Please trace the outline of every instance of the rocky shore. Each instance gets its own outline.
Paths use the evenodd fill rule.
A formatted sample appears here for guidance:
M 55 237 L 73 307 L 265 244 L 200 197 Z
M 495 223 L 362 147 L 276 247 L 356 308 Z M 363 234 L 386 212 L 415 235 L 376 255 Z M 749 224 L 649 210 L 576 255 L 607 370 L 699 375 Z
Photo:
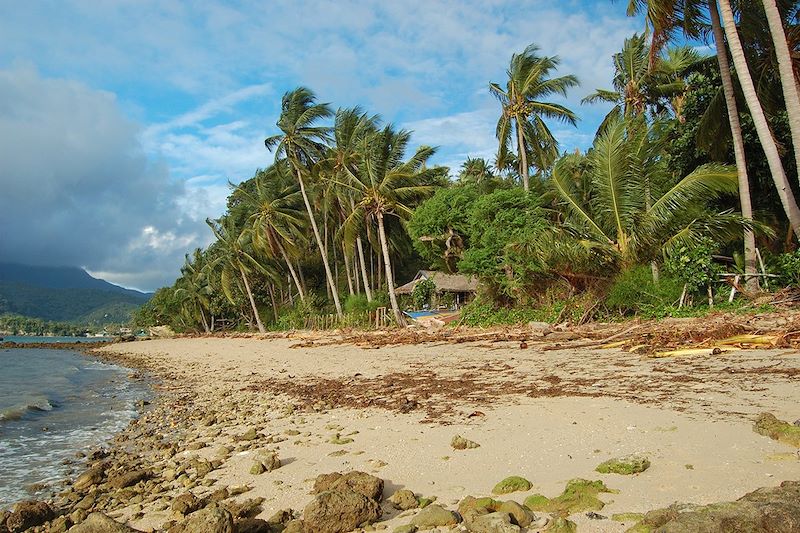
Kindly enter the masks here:
M 467 531 L 479 533 L 602 531 L 800 531 L 800 482 L 800 458 L 793 424 L 785 422 L 800 399 L 791 373 L 747 373 L 770 364 L 788 370 L 800 368 L 800 357 L 781 351 L 751 351 L 673 366 L 668 372 L 698 378 L 704 386 L 660 395 L 661 407 L 632 401 L 623 394 L 634 382 L 645 397 L 660 388 L 642 390 L 656 363 L 613 352 L 520 352 L 518 346 L 409 346 L 368 350 L 350 346 L 296 347 L 296 340 L 195 338 L 107 346 L 98 355 L 151 374 L 158 396 L 132 424 L 105 448 L 90 455 L 85 466 L 52 501 L 20 502 L 12 512 L 0 513 L 0 531 L 113 532 L 117 531 L 343 533 L 354 531 Z M 716 402 L 714 381 L 738 380 L 723 402 Z M 550 384 L 550 395 L 539 395 L 536 378 Z M 757 416 L 768 405 L 779 417 Z M 666 388 L 682 382 L 673 375 Z

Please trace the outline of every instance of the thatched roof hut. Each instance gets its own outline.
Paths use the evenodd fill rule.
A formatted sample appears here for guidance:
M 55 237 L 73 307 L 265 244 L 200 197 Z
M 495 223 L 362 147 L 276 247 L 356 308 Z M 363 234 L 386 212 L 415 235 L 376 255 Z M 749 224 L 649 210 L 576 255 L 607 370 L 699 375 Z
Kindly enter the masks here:
M 449 274 L 437 271 L 424 270 L 420 270 L 411 281 L 395 289 L 395 294 L 400 295 L 407 294 L 411 294 L 416 286 L 421 280 L 426 279 L 433 281 L 436 286 L 436 293 L 454 293 L 464 295 L 471 295 L 477 292 L 478 284 L 478 280 L 471 276 L 467 276 L 460 274 Z

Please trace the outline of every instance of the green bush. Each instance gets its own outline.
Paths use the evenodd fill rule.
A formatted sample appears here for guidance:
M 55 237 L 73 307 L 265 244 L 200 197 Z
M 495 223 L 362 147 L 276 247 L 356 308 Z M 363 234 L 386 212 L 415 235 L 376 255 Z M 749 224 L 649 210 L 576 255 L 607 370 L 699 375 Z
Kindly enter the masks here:
M 800 250 L 795 251 L 778 255 L 768 259 L 770 273 L 777 275 L 777 278 L 770 279 L 770 283 L 777 283 L 778 287 L 795 286 L 800 285 Z
M 416 284 L 412 292 L 412 297 L 413 303 L 416 309 L 421 309 L 428 305 L 430 305 L 436 290 L 436 285 L 431 279 L 423 279 Z
M 611 314 L 623 316 L 634 315 L 658 315 L 665 312 L 667 308 L 671 308 L 678 300 L 682 291 L 683 283 L 673 277 L 662 274 L 658 284 L 654 282 L 651 267 L 642 265 L 619 274 L 609 289 L 604 302 L 606 307 Z

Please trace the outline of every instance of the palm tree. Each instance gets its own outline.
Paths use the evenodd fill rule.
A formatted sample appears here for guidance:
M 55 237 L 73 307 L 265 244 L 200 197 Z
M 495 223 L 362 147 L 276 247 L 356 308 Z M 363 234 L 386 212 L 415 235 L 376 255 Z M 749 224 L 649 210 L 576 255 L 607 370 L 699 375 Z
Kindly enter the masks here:
M 240 276 L 243 283 L 244 291 L 249 301 L 259 332 L 264 333 L 265 329 L 261 320 L 251 288 L 248 277 L 248 273 L 257 270 L 265 274 L 265 269 L 255 258 L 251 252 L 247 249 L 251 243 L 252 230 L 248 229 L 238 232 L 230 218 L 224 217 L 218 220 L 206 219 L 206 222 L 214 234 L 221 250 L 220 260 L 222 260 L 221 283 L 223 291 L 230 302 L 235 303 L 231 287 L 233 280 Z
M 248 211 L 252 213 L 247 221 L 253 229 L 253 245 L 259 250 L 268 252 L 283 260 L 298 291 L 301 301 L 305 301 L 304 291 L 287 250 L 292 251 L 302 239 L 303 232 L 306 227 L 304 213 L 298 209 L 299 194 L 296 186 L 286 186 L 281 168 L 285 165 L 279 162 L 265 171 L 258 173 L 254 179 L 255 191 L 252 195 L 240 186 L 237 190 L 248 199 Z
M 327 104 L 318 104 L 312 91 L 303 86 L 286 93 L 282 100 L 282 111 L 277 124 L 282 133 L 267 138 L 264 142 L 268 149 L 275 149 L 276 162 L 282 155 L 288 160 L 295 172 L 306 209 L 322 259 L 329 288 L 332 294 L 337 314 L 341 319 L 343 315 L 338 293 L 330 267 L 327 255 L 307 193 L 303 176 L 308 173 L 313 164 L 321 158 L 325 149 L 325 144 L 329 139 L 330 128 L 314 125 L 321 119 L 331 116 L 331 110 Z
M 741 230 L 742 218 L 730 213 L 710 213 L 706 207 L 710 201 L 722 195 L 735 193 L 737 186 L 736 174 L 733 168 L 714 164 L 699 167 L 674 185 L 669 185 L 670 173 L 662 156 L 665 137 L 656 129 L 639 119 L 634 121 L 616 120 L 598 135 L 588 156 L 588 165 L 576 165 L 573 156 L 562 158 L 555 166 L 549 181 L 564 217 L 564 228 L 586 250 L 608 259 L 611 267 L 622 270 L 669 253 L 681 245 L 694 243 L 703 237 L 726 239 Z M 644 189 L 658 183 L 651 206 L 646 204 Z M 584 172 L 588 172 L 588 198 L 578 185 L 585 181 Z
M 777 59 L 786 110 L 789 118 L 789 123 L 797 166 L 800 168 L 800 96 L 798 92 L 797 81 L 795 76 L 794 67 L 785 32 L 782 17 L 775 0 L 763 0 L 763 4 L 774 45 L 774 49 Z
M 516 142 L 516 151 L 519 164 L 519 171 L 525 191 L 529 191 L 529 155 L 532 154 L 540 171 L 545 169 L 554 161 L 558 154 L 558 145 L 544 119 L 551 119 L 576 126 L 577 116 L 563 105 L 539 100 L 555 94 L 565 96 L 568 89 L 579 84 L 577 78 L 572 75 L 550 78 L 550 74 L 557 68 L 560 62 L 559 57 L 541 57 L 537 55 L 539 48 L 532 43 L 520 54 L 513 54 L 507 74 L 508 78 L 505 89 L 496 83 L 490 83 L 490 92 L 501 102 L 502 112 L 497 124 L 496 135 L 499 142 L 498 158 L 498 166 L 504 168 L 512 147 Z M 515 140 L 512 131 L 516 131 Z
M 194 320 L 199 317 L 205 333 L 209 333 L 211 329 L 206 313 L 210 306 L 209 296 L 212 292 L 207 274 L 207 270 L 202 251 L 198 247 L 194 252 L 192 258 L 186 253 L 184 265 L 181 269 L 183 284 L 174 291 L 175 296 L 180 299 L 182 313 Z
M 397 324 L 403 326 L 406 322 L 396 300 L 385 218 L 391 216 L 405 221 L 411 214 L 412 210 L 409 204 L 431 194 L 433 187 L 427 184 L 438 169 L 425 167 L 426 162 L 436 151 L 431 147 L 420 147 L 408 161 L 402 161 L 411 136 L 408 131 L 395 131 L 390 124 L 372 136 L 362 139 L 364 157 L 356 169 L 347 168 L 348 180 L 345 185 L 352 190 L 356 200 L 353 210 L 345 224 L 345 232 L 350 233 L 359 232 L 365 223 L 376 222 L 383 259 L 390 300 Z
M 354 172 L 363 161 L 365 149 L 369 144 L 363 141 L 375 133 L 377 126 L 380 121 L 379 116 L 366 114 L 360 107 L 338 109 L 334 121 L 333 133 L 334 143 L 321 163 L 331 177 L 335 184 L 347 182 L 349 174 Z M 363 243 L 360 231 L 355 236 L 355 246 L 358 256 L 359 269 L 368 302 L 372 302 L 372 294 L 366 267 Z M 348 206 L 351 213 L 355 208 L 355 201 L 351 190 L 347 188 L 340 188 L 337 192 L 341 195 L 340 204 Z
M 743 94 L 751 115 L 781 201 L 795 235 L 800 239 L 800 212 L 783 167 L 777 145 L 770 129 L 763 109 L 760 102 L 747 64 L 742 45 L 736 26 L 732 9 L 729 0 L 719 0 L 719 6 L 722 17 L 724 33 L 725 33 Z

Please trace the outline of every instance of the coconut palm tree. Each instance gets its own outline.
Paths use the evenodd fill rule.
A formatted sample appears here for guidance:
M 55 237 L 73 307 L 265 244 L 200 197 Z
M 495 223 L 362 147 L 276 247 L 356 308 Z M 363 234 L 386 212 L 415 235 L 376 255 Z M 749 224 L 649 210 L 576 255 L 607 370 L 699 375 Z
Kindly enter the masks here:
M 305 300 L 304 291 L 290 257 L 290 252 L 294 252 L 298 243 L 303 241 L 303 233 L 306 227 L 305 213 L 299 208 L 300 199 L 297 184 L 287 187 L 283 169 L 289 164 L 278 162 L 266 170 L 258 173 L 254 180 L 255 189 L 252 194 L 242 187 L 236 188 L 247 200 L 247 209 L 251 214 L 248 219 L 248 223 L 253 230 L 252 240 L 254 247 L 260 251 L 269 253 L 284 262 L 299 294 L 301 301 Z
M 647 125 L 642 119 L 630 120 L 615 120 L 596 138 L 592 149 L 587 156 L 588 165 L 576 165 L 573 157 L 562 158 L 555 166 L 549 182 L 564 218 L 564 227 L 585 249 L 608 259 L 610 267 L 622 270 L 669 253 L 681 245 L 694 243 L 703 237 L 727 239 L 741 231 L 742 218 L 731 213 L 711 213 L 707 208 L 710 201 L 722 195 L 736 193 L 737 184 L 736 173 L 733 168 L 714 164 L 699 167 L 674 185 L 670 185 L 670 173 L 662 156 L 665 138 L 658 129 Z M 588 171 L 588 196 L 576 184 L 585 183 L 585 176 L 575 176 Z M 645 190 L 653 187 L 653 202 L 648 206 L 645 200 Z
M 439 169 L 425 167 L 426 162 L 435 152 L 435 148 L 422 146 L 407 161 L 403 161 L 411 134 L 406 130 L 396 131 L 389 125 L 373 135 L 362 139 L 364 157 L 356 169 L 346 168 L 348 180 L 344 185 L 352 189 L 355 199 L 354 209 L 345 223 L 345 232 L 351 234 L 361 231 L 366 223 L 376 223 L 383 259 L 390 301 L 397 324 L 401 326 L 405 325 L 405 320 L 396 300 L 387 232 L 387 216 L 405 220 L 413 213 L 410 204 L 431 194 L 433 187 L 428 184 Z
M 796 236 L 800 239 L 800 212 L 783 167 L 777 145 L 770 129 L 749 70 L 740 38 L 737 30 L 733 13 L 729 0 L 719 0 L 719 7 L 723 24 L 723 28 L 735 67 L 737 76 L 761 144 L 780 198 L 790 224 Z
M 551 73 L 556 70 L 560 62 L 558 56 L 542 57 L 537 55 L 539 48 L 532 44 L 519 54 L 513 54 L 507 74 L 508 78 L 504 88 L 496 83 L 490 83 L 489 90 L 501 103 L 502 112 L 497 124 L 496 133 L 499 144 L 497 161 L 499 167 L 504 167 L 515 143 L 520 173 L 525 191 L 530 190 L 529 179 L 530 155 L 534 158 L 539 171 L 545 170 L 558 156 L 558 145 L 546 123 L 547 118 L 576 126 L 577 116 L 563 105 L 540 100 L 553 95 L 565 96 L 568 89 L 579 85 L 577 78 L 572 75 L 550 78 Z
M 621 116 L 630 117 L 644 114 L 649 111 L 652 116 L 664 115 L 669 110 L 680 119 L 682 107 L 682 98 L 687 88 L 682 76 L 684 70 L 701 59 L 699 54 L 688 46 L 667 48 L 666 53 L 652 56 L 647 34 L 635 34 L 630 38 L 626 39 L 621 52 L 615 54 L 613 58 L 615 73 L 613 80 L 613 90 L 599 89 L 583 99 L 582 103 L 605 102 L 615 104 L 598 129 L 603 130 L 609 122 Z
M 249 281 L 248 274 L 255 270 L 264 273 L 268 273 L 260 262 L 256 260 L 250 248 L 252 244 L 252 229 L 246 229 L 239 232 L 229 217 L 223 217 L 217 220 L 205 219 L 215 236 L 220 250 L 219 258 L 222 262 L 221 277 L 221 285 L 224 293 L 231 303 L 235 303 L 232 288 L 233 281 L 239 276 L 243 283 L 244 291 L 249 301 L 254 318 L 260 333 L 264 333 L 265 329 L 261 320 Z
M 332 295 L 337 314 L 341 318 L 343 314 L 335 282 L 330 267 L 325 246 L 322 240 L 306 189 L 304 175 L 308 176 L 312 167 L 324 154 L 326 142 L 330 141 L 330 128 L 316 125 L 319 120 L 329 117 L 332 113 L 328 105 L 316 103 L 316 98 L 312 91 L 303 86 L 286 93 L 282 100 L 282 111 L 277 124 L 282 133 L 267 138 L 264 142 L 267 149 L 274 149 L 277 162 L 282 156 L 288 160 L 295 172 L 305 206 L 322 259 L 328 285 Z
M 786 111 L 788 115 L 796 164 L 800 169 L 800 100 L 794 66 L 787 40 L 782 18 L 776 0 L 763 0 L 763 5 L 773 42 L 779 70 Z
M 202 251 L 197 247 L 191 257 L 186 253 L 184 265 L 181 269 L 183 284 L 175 290 L 174 294 L 181 302 L 182 313 L 196 322 L 198 317 L 205 333 L 209 333 L 211 329 L 206 313 L 210 306 L 210 296 L 212 291 L 207 273 L 208 269 Z
M 377 115 L 370 115 L 358 107 L 338 109 L 334 120 L 333 135 L 333 144 L 320 164 L 324 172 L 330 176 L 334 185 L 347 182 L 349 173 L 355 172 L 363 160 L 365 149 L 369 146 L 364 141 L 375 133 L 381 118 Z M 368 302 L 372 302 L 372 294 L 366 267 L 365 257 L 361 232 L 354 235 L 360 273 Z M 349 188 L 336 187 L 336 192 L 339 196 L 339 205 L 347 207 L 351 213 L 355 208 L 355 202 L 352 192 Z

